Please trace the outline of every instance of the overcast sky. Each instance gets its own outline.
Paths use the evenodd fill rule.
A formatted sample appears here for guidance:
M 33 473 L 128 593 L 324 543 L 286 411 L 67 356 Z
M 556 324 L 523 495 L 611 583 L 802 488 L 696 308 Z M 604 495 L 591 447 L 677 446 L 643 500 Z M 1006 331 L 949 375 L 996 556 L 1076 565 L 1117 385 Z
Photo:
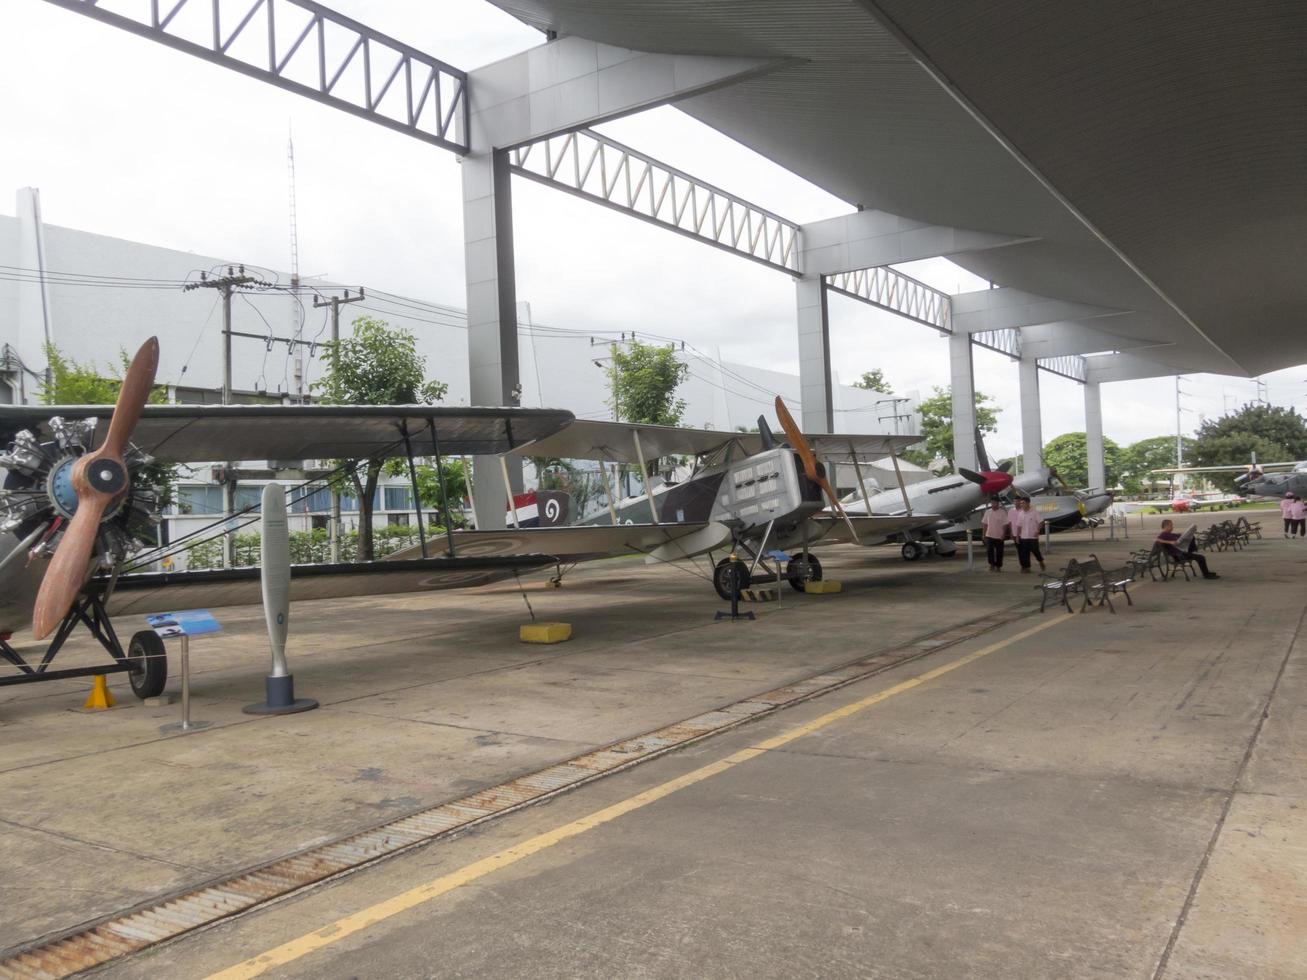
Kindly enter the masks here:
M 286 134 L 294 133 L 301 271 L 462 307 L 464 300 L 459 163 L 446 151 L 36 0 L 6 0 L 0 7 L 0 212 L 12 214 L 15 188 L 39 186 L 46 222 L 285 270 L 289 265 Z M 726 359 L 797 373 L 793 283 L 783 274 L 523 179 L 514 180 L 518 299 L 530 303 L 535 322 L 580 329 L 629 329 L 682 338 L 705 350 L 718 345 Z M 798 222 L 849 212 L 851 207 L 671 108 L 662 108 L 601 127 L 615 138 Z M 482 0 L 332 0 L 331 6 L 466 70 L 541 43 L 542 36 Z M 831 297 L 832 345 L 837 374 L 845 383 L 878 366 L 897 390 L 926 394 L 948 381 L 946 342 L 929 329 L 846 299 Z M 1122 443 L 1175 431 L 1175 390 L 1171 379 L 1105 385 L 1103 399 L 1106 435 Z M 990 448 L 997 455 L 1016 452 L 1020 443 L 1016 364 L 999 355 L 975 351 L 977 387 L 995 397 L 1002 414 Z M 1184 429 L 1257 396 L 1252 380 L 1198 375 L 1184 379 Z M 1045 439 L 1083 428 L 1083 403 L 1078 384 L 1041 373 Z M 1265 376 L 1270 402 L 1307 409 L 1307 366 Z M 914 264 L 906 271 L 952 293 L 985 285 L 943 259 Z M 143 10 L 146 0 L 100 0 L 104 7 Z

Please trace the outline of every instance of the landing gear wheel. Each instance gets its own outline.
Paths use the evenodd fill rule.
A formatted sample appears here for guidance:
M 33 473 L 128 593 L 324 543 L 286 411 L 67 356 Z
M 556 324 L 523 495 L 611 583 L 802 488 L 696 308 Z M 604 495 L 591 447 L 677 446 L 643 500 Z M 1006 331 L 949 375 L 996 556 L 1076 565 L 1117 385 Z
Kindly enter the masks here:
M 806 560 L 801 553 L 792 557 L 786 565 L 786 576 L 792 588 L 798 592 L 804 592 L 806 583 L 810 581 L 821 581 L 823 573 L 821 565 L 817 557 L 809 554 Z
M 750 587 L 751 583 L 751 576 L 746 562 L 724 558 L 718 562 L 714 570 L 713 584 L 716 591 L 723 600 L 729 601 L 741 591 Z
M 904 560 L 909 561 L 915 561 L 922 557 L 925 550 L 922 545 L 917 542 L 909 541 L 903 544 L 901 550 L 901 554 Z
M 128 674 L 133 693 L 142 700 L 158 696 L 163 693 L 167 677 L 167 666 L 166 649 L 162 639 L 152 629 L 135 633 L 132 637 L 126 654 L 135 667 Z

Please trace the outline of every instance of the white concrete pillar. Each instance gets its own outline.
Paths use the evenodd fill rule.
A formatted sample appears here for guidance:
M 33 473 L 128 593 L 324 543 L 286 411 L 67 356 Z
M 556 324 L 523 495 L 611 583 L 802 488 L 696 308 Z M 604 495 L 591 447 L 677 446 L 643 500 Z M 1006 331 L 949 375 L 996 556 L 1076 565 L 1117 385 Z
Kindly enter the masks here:
M 834 428 L 827 292 L 824 280 L 821 276 L 802 277 L 796 281 L 797 315 L 801 405 L 800 424 L 806 433 L 830 433 Z
M 954 466 L 978 470 L 978 459 L 975 434 L 976 419 L 974 375 L 970 335 L 955 332 L 948 337 L 949 349 L 952 404 Z
M 1085 425 L 1087 445 L 1088 473 L 1089 487 L 1099 489 L 1106 488 L 1105 461 L 1100 388 L 1097 382 L 1084 383 Z
M 1029 472 L 1043 466 L 1042 455 L 1042 431 L 1038 361 L 1035 357 L 1023 356 L 1019 363 L 1019 381 L 1023 468 Z
M 462 167 L 470 400 L 473 406 L 517 406 L 521 400 L 517 330 L 510 171 L 507 151 L 496 150 L 463 158 Z M 475 457 L 474 462 L 474 489 L 475 507 L 482 530 L 505 528 L 506 493 L 497 457 Z M 509 471 L 520 475 L 520 462 Z

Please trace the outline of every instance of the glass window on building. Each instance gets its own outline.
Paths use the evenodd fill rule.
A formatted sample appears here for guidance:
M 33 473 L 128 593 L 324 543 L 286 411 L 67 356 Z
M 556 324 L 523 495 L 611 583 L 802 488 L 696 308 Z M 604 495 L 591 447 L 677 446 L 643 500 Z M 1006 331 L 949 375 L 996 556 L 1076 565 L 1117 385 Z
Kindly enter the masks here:
M 217 485 L 192 485 L 182 484 L 177 487 L 177 510 L 179 514 L 213 515 L 223 513 L 222 498 L 222 488 Z
M 388 511 L 407 511 L 413 509 L 411 488 L 402 486 L 385 486 L 384 491 L 384 509 Z
M 262 487 L 238 485 L 234 497 L 234 507 L 238 512 L 247 508 L 261 509 Z

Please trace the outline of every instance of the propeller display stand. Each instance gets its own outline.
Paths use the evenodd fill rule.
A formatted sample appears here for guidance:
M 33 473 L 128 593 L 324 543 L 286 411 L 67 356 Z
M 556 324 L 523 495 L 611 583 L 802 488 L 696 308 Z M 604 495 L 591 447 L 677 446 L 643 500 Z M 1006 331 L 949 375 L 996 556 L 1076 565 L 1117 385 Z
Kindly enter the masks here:
M 293 675 L 289 672 L 285 651 L 289 627 L 290 564 L 289 555 L 289 535 L 285 491 L 279 484 L 268 484 L 263 489 L 261 501 L 261 572 L 264 607 L 272 655 L 272 671 L 265 679 L 266 701 L 243 707 L 243 713 L 255 715 L 276 715 L 302 712 L 319 707 L 317 700 L 295 697 Z

